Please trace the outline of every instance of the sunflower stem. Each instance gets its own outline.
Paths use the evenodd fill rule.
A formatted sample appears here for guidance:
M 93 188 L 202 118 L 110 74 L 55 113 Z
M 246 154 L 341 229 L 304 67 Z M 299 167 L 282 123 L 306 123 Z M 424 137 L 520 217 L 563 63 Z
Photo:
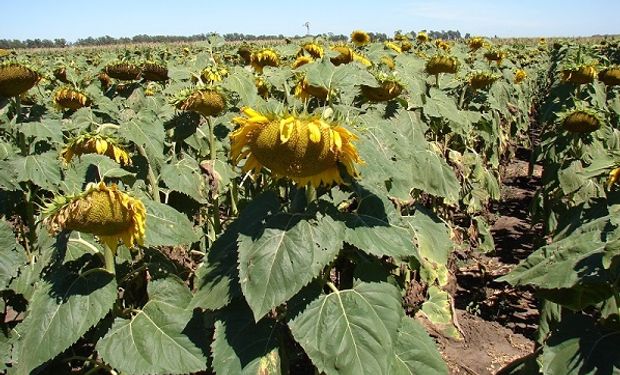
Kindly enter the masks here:
M 232 182 L 230 191 L 231 201 L 231 215 L 233 216 L 237 216 L 238 214 L 238 185 L 236 179 L 233 179 Z
M 33 248 L 37 240 L 36 231 L 36 223 L 34 215 L 34 208 L 33 195 L 34 195 L 32 190 L 34 187 L 29 181 L 26 190 L 24 193 L 25 202 L 26 206 L 26 217 L 28 228 L 28 240 L 29 248 Z M 32 262 L 32 258 L 31 253 L 27 251 L 28 262 Z
M 339 293 L 340 292 L 337 288 L 333 283 L 334 282 L 329 281 L 325 284 L 335 293 Z
M 150 187 L 153 200 L 160 203 L 160 193 L 158 183 L 152 168 L 151 163 L 150 163 L 145 150 L 143 146 L 139 145 L 136 145 L 139 154 L 144 157 L 147 161 L 147 166 L 148 170 L 147 177 Z
M 104 252 L 105 270 L 114 275 L 116 274 L 115 271 L 115 256 L 114 252 L 108 245 L 104 245 Z
M 438 90 L 440 87 L 440 74 L 442 73 L 439 73 L 435 75 L 436 82 L 436 86 Z
M 216 159 L 216 151 L 215 136 L 212 122 L 211 121 L 210 117 L 206 117 L 207 125 L 208 123 L 209 133 L 209 141 L 210 153 L 209 157 L 211 161 Z
M 307 185 L 305 188 L 306 201 L 306 205 L 308 205 L 312 202 L 316 200 L 317 196 L 316 188 L 315 187 L 311 185 Z
M 25 135 L 16 128 L 17 134 L 17 140 L 18 146 L 23 156 L 28 156 L 28 148 L 26 142 Z M 22 122 L 22 118 L 21 113 L 22 115 L 21 99 L 19 95 L 15 97 L 16 117 L 16 124 L 20 124 Z
M 212 202 L 212 212 L 213 228 L 215 235 L 217 235 L 221 233 L 221 224 L 219 208 L 219 196 L 214 196 Z

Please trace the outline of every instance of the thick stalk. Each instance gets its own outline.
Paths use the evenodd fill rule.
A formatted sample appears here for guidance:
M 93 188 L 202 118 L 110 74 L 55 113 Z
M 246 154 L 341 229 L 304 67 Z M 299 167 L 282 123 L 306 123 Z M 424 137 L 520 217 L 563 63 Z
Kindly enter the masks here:
M 115 256 L 114 252 L 109 246 L 105 245 L 103 246 L 104 250 L 104 252 L 105 270 L 114 275 L 116 274 L 115 271 Z
M 230 193 L 231 199 L 231 215 L 233 216 L 237 216 L 238 214 L 238 185 L 236 179 L 233 179 L 231 185 Z
M 37 240 L 36 229 L 36 221 L 34 216 L 34 212 L 33 191 L 34 186 L 31 182 L 27 182 L 27 188 L 24 194 L 25 201 L 26 207 L 26 219 L 29 232 L 28 233 L 28 248 L 33 249 L 35 244 Z M 27 250 L 28 261 L 31 262 L 33 261 L 31 252 Z

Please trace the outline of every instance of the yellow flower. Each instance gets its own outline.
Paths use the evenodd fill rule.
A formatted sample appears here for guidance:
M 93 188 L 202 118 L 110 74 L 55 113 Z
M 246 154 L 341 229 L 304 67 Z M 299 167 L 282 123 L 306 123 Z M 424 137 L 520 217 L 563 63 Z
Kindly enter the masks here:
M 311 96 L 317 98 L 321 100 L 326 100 L 328 95 L 328 89 L 321 86 L 315 86 L 308 83 L 307 79 L 303 78 L 298 83 L 295 88 L 295 95 L 304 101 L 309 100 Z
M 474 37 L 470 39 L 469 38 L 468 45 L 470 49 L 470 50 L 475 51 L 486 45 L 484 38 L 480 37 Z
M 300 56 L 296 58 L 292 65 L 292 69 L 296 69 L 306 64 L 313 62 L 313 58 L 308 56 Z
M 302 118 L 289 114 L 262 114 L 250 108 L 243 108 L 243 117 L 237 117 L 233 120 L 239 127 L 231 135 L 231 157 L 234 165 L 247 158 L 243 168 L 244 172 L 259 173 L 263 167 L 268 168 L 273 178 L 287 178 L 301 186 L 310 185 L 317 187 L 323 184 L 327 185 L 343 183 L 338 164 L 343 165 L 349 176 L 357 177 L 358 173 L 355 168 L 355 163 L 363 163 L 353 143 L 357 137 L 341 125 L 328 123 L 320 117 Z
M 361 85 L 361 91 L 364 96 L 368 99 L 375 102 L 383 102 L 391 100 L 397 97 L 402 91 L 402 86 L 397 82 L 389 80 L 380 83 L 378 87 L 376 87 L 365 85 Z
M 357 46 L 363 46 L 368 44 L 371 40 L 369 35 L 364 31 L 358 30 L 356 30 L 351 33 L 351 41 Z
M 331 49 L 339 53 L 339 55 L 335 57 L 330 58 L 330 61 L 336 66 L 349 63 L 353 60 L 353 56 L 354 56 L 353 52 L 349 47 L 341 45 L 331 47 Z
M 616 86 L 620 85 L 620 67 L 614 66 L 615 67 L 610 67 L 603 70 L 598 74 L 598 79 L 606 85 L 609 86 Z
M 453 74 L 457 72 L 459 65 L 458 59 L 456 57 L 443 55 L 435 55 L 428 60 L 426 64 L 426 72 L 432 75 L 436 75 L 440 73 L 451 73 Z
M 138 80 L 141 74 L 141 69 L 133 64 L 122 62 L 123 63 L 114 64 L 106 66 L 104 71 L 109 77 L 121 80 L 129 81 Z
M 450 51 L 451 47 L 450 43 L 445 41 L 441 39 L 437 39 L 436 41 L 435 39 L 435 45 L 438 46 L 436 47 L 445 51 Z
M 597 75 L 597 71 L 593 65 L 583 65 L 570 69 L 566 69 L 562 71 L 562 81 L 574 84 L 585 84 L 593 82 Z
M 362 55 L 355 52 L 353 52 L 353 60 L 360 63 L 365 66 L 367 67 L 372 66 L 372 62 L 369 59 Z
M 5 97 L 11 97 L 18 96 L 27 91 L 38 83 L 40 78 L 39 74 L 27 67 L 16 63 L 10 63 L 6 64 L 0 65 L 0 96 Z
M 160 82 L 164 82 L 169 79 L 168 75 L 168 71 L 167 67 L 161 65 L 156 63 L 148 62 L 142 66 L 142 76 L 145 80 L 149 81 Z
M 517 84 L 518 84 L 525 80 L 526 77 L 527 79 L 527 74 L 524 70 L 520 69 L 519 69 L 515 72 L 514 83 Z
M 402 53 L 402 50 L 400 46 L 393 42 L 386 42 L 384 43 L 385 47 L 386 47 L 394 51 L 399 54 Z
M 580 109 L 575 109 L 568 112 L 561 118 L 561 122 L 564 129 L 573 133 L 589 133 L 598 130 L 601 126 L 604 120 L 600 116 L 598 113 L 590 109 L 584 108 L 578 108 Z
M 503 60 L 506 56 L 506 52 L 502 51 L 498 49 L 492 49 L 484 53 L 484 56 L 488 61 L 490 63 L 494 61 L 496 62 L 498 66 L 501 65 L 501 64 Z
M 620 179 L 620 167 L 616 167 L 610 172 L 607 183 L 607 189 L 610 190 L 613 185 Z
M 262 73 L 265 66 L 277 67 L 280 63 L 279 56 L 273 49 L 266 48 L 251 54 L 251 65 L 257 73 Z
M 215 89 L 187 89 L 180 92 L 173 100 L 173 104 L 179 109 L 185 111 L 192 111 L 197 112 L 206 117 L 211 116 L 216 116 L 222 112 L 226 105 L 226 100 L 222 94 Z
M 419 43 L 423 43 L 428 42 L 429 38 L 428 34 L 426 32 L 422 31 L 416 35 L 416 39 Z
M 62 109 L 69 109 L 76 110 L 80 108 L 90 106 L 92 103 L 90 99 L 83 93 L 73 89 L 69 87 L 63 87 L 56 92 L 53 99 L 55 104 Z
M 307 43 L 302 46 L 302 50 L 306 51 L 311 56 L 316 59 L 319 59 L 323 57 L 324 53 L 323 47 L 315 43 L 310 42 L 312 43 Z
M 136 244 L 143 245 L 145 232 L 146 212 L 145 207 L 141 201 L 119 190 L 116 185 L 107 186 L 103 181 L 98 184 L 90 184 L 83 193 L 72 197 L 57 197 L 45 210 L 46 217 L 44 223 L 53 234 L 66 230 L 75 230 L 81 232 L 94 234 L 106 245 L 115 252 L 120 239 L 129 249 Z
M 490 72 L 475 71 L 471 73 L 471 74 L 468 80 L 468 84 L 473 90 L 486 88 L 492 85 L 496 80 L 500 78 L 499 74 L 494 74 Z
M 97 154 L 107 156 L 122 165 L 131 165 L 131 160 L 127 151 L 118 145 L 117 141 L 112 138 L 103 136 L 99 134 L 84 134 L 70 140 L 61 152 L 61 156 L 67 164 L 72 160 L 73 156 L 80 156 L 84 154 Z
M 219 69 L 215 66 L 209 66 L 204 68 L 201 74 L 201 78 L 204 84 L 211 84 L 222 81 L 224 77 L 228 76 L 228 70 L 224 68 L 219 68 Z

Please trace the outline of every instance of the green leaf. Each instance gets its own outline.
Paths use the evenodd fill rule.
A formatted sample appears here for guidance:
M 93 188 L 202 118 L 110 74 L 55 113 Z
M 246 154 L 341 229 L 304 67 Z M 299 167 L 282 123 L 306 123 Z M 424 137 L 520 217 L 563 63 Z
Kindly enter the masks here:
M 130 319 L 116 318 L 108 333 L 97 343 L 96 348 L 102 359 L 113 367 L 125 373 L 138 375 L 147 374 L 191 373 L 206 370 L 207 366 L 207 358 L 204 352 L 205 348 L 197 346 L 195 335 L 205 335 L 207 332 L 198 332 L 191 329 L 192 311 L 188 307 L 192 296 L 190 290 L 177 278 L 167 278 L 151 282 L 148 286 L 149 301 Z
M 88 182 L 95 182 L 105 178 L 121 178 L 129 176 L 135 176 L 135 174 L 123 169 L 119 168 L 119 164 L 114 160 L 105 155 L 91 154 L 87 154 L 74 158 L 65 172 L 65 177 L 61 184 L 63 191 L 67 193 L 79 193 L 83 191 L 85 186 Z
M 280 374 L 280 359 L 278 351 L 278 336 L 276 322 L 270 319 L 265 319 L 255 322 L 251 311 L 246 304 L 236 303 L 224 311 L 221 318 L 216 321 L 214 339 L 212 346 L 213 364 L 216 374 L 232 374 L 265 375 Z
M 116 282 L 113 276 L 102 269 L 94 269 L 87 271 L 80 275 L 76 275 L 61 267 L 55 272 L 52 280 L 41 284 L 35 292 L 30 302 L 28 314 L 22 324 L 25 328 L 20 332 L 22 336 L 19 343 L 19 360 L 16 371 L 17 374 L 28 374 L 34 369 L 62 352 L 73 344 L 108 313 L 116 300 Z
M 238 94 L 241 100 L 241 105 L 252 107 L 260 98 L 258 95 L 257 89 L 255 85 L 255 79 L 252 73 L 241 67 L 235 66 L 227 77 L 223 81 L 221 86 Z
M 543 374 L 556 375 L 577 374 L 582 375 L 593 374 L 615 374 L 620 373 L 620 331 L 606 328 L 597 325 L 592 317 L 579 314 L 573 314 L 567 317 L 565 316 L 545 343 L 541 360 L 543 366 L 541 370 Z
M 318 216 L 302 214 L 279 213 L 268 218 L 260 232 L 242 232 L 239 237 L 239 274 L 242 291 L 257 321 L 273 308 L 288 300 L 320 273 L 323 268 L 335 258 L 342 246 L 342 226 L 328 216 Z
M 404 165 L 401 173 L 393 176 L 393 183 L 397 189 L 402 185 L 401 190 L 414 188 L 426 193 L 437 196 L 446 198 L 446 203 L 457 203 L 460 190 L 460 184 L 453 170 L 441 156 L 434 152 L 429 150 L 414 150 L 410 153 L 410 157 Z
M 63 128 L 60 120 L 47 120 L 43 122 L 36 122 L 21 124 L 18 130 L 27 137 L 31 137 L 33 138 L 30 143 L 33 145 L 42 140 L 47 140 L 57 144 L 63 144 Z
M 462 340 L 462 337 L 454 325 L 450 299 L 449 294 L 445 291 L 434 285 L 433 285 L 428 288 L 429 299 L 423 303 L 420 313 L 424 314 L 444 335 L 458 340 Z
M 9 223 L 2 219 L 0 219 L 0 291 L 6 289 L 12 278 L 17 276 L 19 267 L 26 262 L 25 254 L 23 249 L 19 248 L 13 231 Z
M 0 190 L 14 191 L 22 189 L 16 179 L 17 175 L 14 165 L 13 160 L 0 160 Z
M 162 161 L 162 156 L 164 153 L 164 130 L 163 123 L 159 120 L 155 114 L 149 112 L 141 113 L 140 117 L 134 118 L 124 123 L 118 131 L 120 136 L 127 140 L 144 147 L 150 163 L 152 163 L 156 166 L 160 165 Z
M 359 283 L 352 289 L 344 290 L 325 295 L 310 303 L 304 311 L 288 324 L 292 333 L 317 368 L 328 375 L 337 374 L 347 375 L 368 374 L 388 374 L 392 359 L 400 321 L 404 315 L 401 303 L 400 293 L 396 287 L 386 283 Z
M 403 316 L 398 332 L 398 336 L 394 348 L 394 356 L 391 362 L 390 374 L 394 375 L 435 374 L 448 374 L 449 372 L 446 364 L 443 360 L 434 341 L 429 336 L 423 327 L 415 320 L 407 316 Z
M 435 87 L 431 87 L 429 92 L 430 96 L 423 107 L 424 114 L 429 117 L 442 118 L 458 123 L 462 123 L 464 118 L 463 117 L 458 109 L 454 98 L 449 96 L 441 90 Z
M 56 192 L 61 179 L 60 165 L 57 152 L 50 151 L 43 154 L 16 158 L 13 162 L 13 166 L 17 172 L 17 181 L 22 182 L 29 181 L 51 192 Z
M 403 219 L 408 224 L 416 238 L 421 266 L 421 276 L 427 283 L 432 284 L 436 282 L 441 286 L 447 284 L 449 273 L 447 267 L 449 255 L 454 245 L 450 239 L 450 235 L 449 228 L 443 223 L 432 213 L 418 206 L 414 215 Z
M 161 171 L 160 178 L 166 185 L 170 189 L 187 195 L 200 203 L 207 203 L 203 192 L 204 178 L 200 173 L 200 168 L 197 161 L 188 155 L 185 155 L 182 160 L 174 161 L 170 164 L 166 164 L 162 166 Z
M 193 226 L 186 216 L 168 205 L 160 203 L 147 199 L 142 199 L 146 209 L 146 221 L 145 246 L 173 246 L 183 244 L 189 244 L 198 240 L 197 236 L 193 230 Z

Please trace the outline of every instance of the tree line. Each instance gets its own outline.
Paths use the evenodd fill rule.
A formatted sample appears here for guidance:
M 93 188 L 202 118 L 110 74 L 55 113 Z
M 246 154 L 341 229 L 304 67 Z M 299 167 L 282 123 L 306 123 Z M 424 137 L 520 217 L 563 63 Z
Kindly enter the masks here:
M 47 39 L 28 39 L 24 40 L 10 39 L 0 39 L 0 48 L 5 49 L 48 48 L 61 48 L 73 46 L 96 46 L 126 44 L 145 43 L 189 43 L 194 42 L 205 41 L 214 33 L 204 34 L 205 33 L 188 36 L 150 35 L 143 34 L 130 37 L 122 37 L 116 38 L 108 35 L 95 38 L 91 37 L 77 39 L 75 42 L 68 42 L 65 38 Z M 314 35 L 307 35 L 303 36 L 297 35 L 288 37 L 281 34 L 275 35 L 258 35 L 238 33 L 226 33 L 221 36 L 227 41 L 244 41 L 298 39 L 306 37 L 311 37 Z M 445 31 L 429 31 L 428 35 L 433 38 L 451 39 L 460 39 L 461 35 L 459 31 Z M 328 40 L 335 42 L 345 41 L 349 39 L 349 35 L 329 33 L 328 34 L 318 35 Z M 373 41 L 386 41 L 391 37 L 384 33 L 378 33 L 368 32 Z M 410 33 L 415 36 L 415 31 Z

